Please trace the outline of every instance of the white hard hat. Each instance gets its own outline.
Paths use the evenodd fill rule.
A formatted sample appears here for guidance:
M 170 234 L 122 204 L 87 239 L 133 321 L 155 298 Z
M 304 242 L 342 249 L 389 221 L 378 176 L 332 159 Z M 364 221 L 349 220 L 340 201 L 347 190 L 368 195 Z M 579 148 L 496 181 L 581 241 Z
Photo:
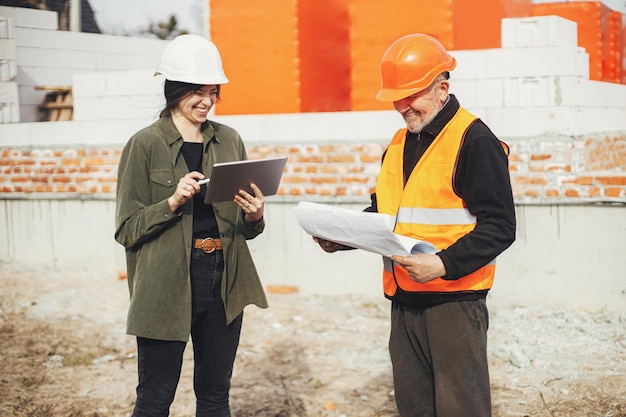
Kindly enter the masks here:
M 157 65 L 155 75 L 161 74 L 168 80 L 203 85 L 216 85 L 228 83 L 228 80 L 223 70 L 221 57 L 217 48 L 212 42 L 202 36 L 189 34 L 178 36 L 171 41 L 165 48 L 162 53 L 159 64 Z

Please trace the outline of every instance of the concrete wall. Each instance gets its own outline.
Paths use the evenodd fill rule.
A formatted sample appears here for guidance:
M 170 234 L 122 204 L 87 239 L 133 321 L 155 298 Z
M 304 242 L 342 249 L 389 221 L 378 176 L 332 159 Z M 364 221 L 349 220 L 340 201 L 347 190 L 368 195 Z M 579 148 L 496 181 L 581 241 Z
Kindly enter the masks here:
M 593 310 L 626 311 L 626 255 L 626 206 L 578 205 L 519 205 L 517 209 L 518 220 L 517 241 L 498 260 L 496 281 L 490 295 L 490 306 L 538 305 Z M 93 269 L 108 272 L 112 279 L 117 279 L 119 271 L 125 271 L 124 249 L 114 241 L 114 200 L 0 200 L 0 262 L 57 268 Z M 381 272 L 382 265 L 380 256 L 359 250 L 330 254 L 324 253 L 298 225 L 293 212 L 294 203 L 282 202 L 270 197 L 267 204 L 267 228 L 263 234 L 248 242 L 264 285 L 296 285 L 301 292 L 326 294 L 357 293 L 382 297 Z M 359 210 L 366 206 L 366 202 L 352 202 L 342 206 Z

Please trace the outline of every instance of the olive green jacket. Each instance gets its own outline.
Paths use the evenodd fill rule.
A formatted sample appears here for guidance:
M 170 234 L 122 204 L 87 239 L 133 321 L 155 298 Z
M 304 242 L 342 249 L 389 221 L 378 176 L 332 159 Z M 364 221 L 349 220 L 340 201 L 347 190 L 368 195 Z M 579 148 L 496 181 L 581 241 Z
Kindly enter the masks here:
M 124 147 L 118 167 L 115 240 L 125 247 L 130 301 L 127 322 L 127 334 L 154 339 L 188 341 L 191 325 L 191 304 L 190 266 L 192 239 L 193 204 L 191 199 L 175 213 L 171 212 L 167 199 L 173 194 L 179 179 L 189 172 L 181 150 L 183 140 L 170 116 L 165 116 L 135 134 Z M 261 233 L 265 226 L 264 220 L 254 223 L 244 222 L 242 212 L 233 201 L 212 204 L 223 245 L 225 264 L 221 290 L 228 324 L 250 303 L 262 308 L 267 308 L 267 300 L 246 242 Z M 246 160 L 246 151 L 242 139 L 233 128 L 210 121 L 202 125 L 203 137 L 202 169 L 205 176 L 210 177 L 213 163 Z

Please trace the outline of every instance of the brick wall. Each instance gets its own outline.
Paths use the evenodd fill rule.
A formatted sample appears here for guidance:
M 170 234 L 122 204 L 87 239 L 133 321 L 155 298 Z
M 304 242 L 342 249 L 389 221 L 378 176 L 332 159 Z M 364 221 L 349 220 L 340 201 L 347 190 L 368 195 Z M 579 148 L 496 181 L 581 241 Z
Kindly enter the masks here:
M 547 140 L 519 140 L 511 143 L 510 165 L 511 179 L 515 198 L 519 202 L 558 202 L 563 201 L 572 202 L 583 201 L 626 202 L 626 136 L 621 134 L 612 136 L 589 137 L 577 139 L 566 138 Z
M 575 139 L 569 138 L 516 139 L 506 140 L 511 148 L 510 169 L 514 195 L 518 203 L 543 203 L 626 202 L 626 135 L 620 134 Z M 13 146 L 0 148 L 0 198 L 49 198 L 52 194 L 63 198 L 69 195 L 81 198 L 114 198 L 117 168 L 122 145 L 106 147 L 99 146 L 79 147 L 25 147 Z M 254 159 L 287 155 L 289 160 L 278 192 L 278 196 L 332 201 L 341 198 L 365 202 L 374 188 L 385 143 L 366 143 L 252 144 L 248 146 L 249 158 Z

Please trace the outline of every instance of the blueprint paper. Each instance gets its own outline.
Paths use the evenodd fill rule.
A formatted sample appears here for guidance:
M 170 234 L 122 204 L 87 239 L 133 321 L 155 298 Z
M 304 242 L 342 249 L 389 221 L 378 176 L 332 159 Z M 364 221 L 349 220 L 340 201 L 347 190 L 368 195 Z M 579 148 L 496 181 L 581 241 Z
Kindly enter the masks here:
M 300 202 L 294 209 L 296 219 L 305 232 L 316 237 L 386 256 L 399 255 L 407 256 L 416 253 L 435 254 L 436 250 L 434 246 L 427 242 L 392 233 L 395 223 L 395 217 L 387 214 L 366 212 L 309 202 Z

